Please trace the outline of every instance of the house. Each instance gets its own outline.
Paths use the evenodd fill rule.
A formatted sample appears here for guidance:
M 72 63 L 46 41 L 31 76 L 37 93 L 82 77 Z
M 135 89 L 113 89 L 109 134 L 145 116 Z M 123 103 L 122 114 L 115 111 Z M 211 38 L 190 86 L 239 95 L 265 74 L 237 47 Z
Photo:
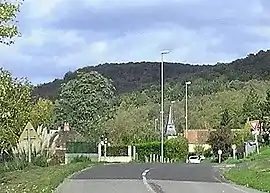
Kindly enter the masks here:
M 185 137 L 187 138 L 189 145 L 189 152 L 192 153 L 196 150 L 194 150 L 196 146 L 196 145 L 200 145 L 204 147 L 205 150 L 210 149 L 211 147 L 208 143 L 207 145 L 207 141 L 210 134 L 211 130 L 201 130 L 197 129 L 199 130 L 188 130 L 187 134 L 185 131 Z
M 19 138 L 17 146 L 17 149 L 14 149 L 14 153 L 23 152 L 28 152 L 29 149 L 28 144 L 29 146 L 28 140 L 28 136 L 30 140 L 31 150 L 31 151 L 35 151 L 37 152 L 41 150 L 41 139 L 36 131 L 30 122 L 28 122 L 22 133 Z
M 211 132 L 216 130 L 214 129 L 209 130 L 205 129 L 198 129 L 196 130 L 188 130 L 187 134 L 186 136 L 186 132 L 184 132 L 184 136 L 187 138 L 189 145 L 189 152 L 192 153 L 194 152 L 194 148 L 198 145 L 199 145 L 203 146 L 205 150 L 210 149 L 211 147 L 208 143 L 207 145 L 207 141 L 209 137 Z M 233 132 L 239 131 L 239 129 L 232 129 L 232 133 Z

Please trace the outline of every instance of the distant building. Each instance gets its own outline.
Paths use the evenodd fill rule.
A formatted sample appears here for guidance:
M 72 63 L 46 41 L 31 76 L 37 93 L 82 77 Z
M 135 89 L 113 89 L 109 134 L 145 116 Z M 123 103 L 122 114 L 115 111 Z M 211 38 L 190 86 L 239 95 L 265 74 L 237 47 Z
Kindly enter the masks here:
M 18 148 L 17 151 L 22 152 L 28 152 L 28 136 L 29 136 L 31 144 L 31 150 L 37 152 L 41 150 L 41 139 L 36 131 L 30 122 L 28 122 L 21 135 L 20 135 L 17 147 Z
M 176 131 L 175 125 L 173 119 L 172 111 L 172 107 L 170 105 L 169 118 L 168 116 L 168 121 L 166 129 L 166 131 L 165 135 L 168 136 L 176 136 L 177 132 Z

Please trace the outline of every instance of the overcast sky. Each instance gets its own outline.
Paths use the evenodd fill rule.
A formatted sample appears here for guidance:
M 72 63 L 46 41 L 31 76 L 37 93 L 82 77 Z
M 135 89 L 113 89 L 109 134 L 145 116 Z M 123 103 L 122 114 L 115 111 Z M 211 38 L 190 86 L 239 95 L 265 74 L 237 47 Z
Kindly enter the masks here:
M 75 70 L 80 67 L 108 62 L 149 61 L 158 61 L 160 57 L 159 52 L 163 49 L 170 49 L 171 53 L 166 56 L 166 61 L 185 62 L 196 64 L 213 64 L 217 62 L 227 62 L 251 53 L 257 52 L 262 49 L 268 49 L 270 45 L 270 0 L 265 0 L 25 0 L 18 18 L 22 37 L 18 39 L 14 45 L 10 46 L 0 45 L 0 51 L 1 55 L 0 66 L 11 71 L 17 77 L 26 77 L 35 84 L 49 81 L 63 76 L 68 70 Z

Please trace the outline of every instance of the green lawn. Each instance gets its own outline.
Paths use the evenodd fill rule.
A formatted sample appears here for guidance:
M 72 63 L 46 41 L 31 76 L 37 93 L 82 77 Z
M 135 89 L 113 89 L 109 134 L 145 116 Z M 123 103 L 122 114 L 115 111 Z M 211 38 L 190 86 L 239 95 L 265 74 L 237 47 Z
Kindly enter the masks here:
M 268 191 L 270 191 L 270 148 L 264 148 L 259 155 L 255 155 L 243 160 L 241 164 L 246 164 L 246 165 L 242 167 L 238 167 L 230 169 L 224 172 L 224 177 L 238 184 L 242 185 L 256 189 L 267 192 Z
M 87 162 L 76 163 L 67 165 L 59 166 L 53 166 L 41 168 L 42 167 L 31 167 L 21 171 L 16 171 L 5 173 L 0 176 L 0 193 L 10 193 L 14 192 L 19 193 L 52 193 L 59 184 L 66 178 L 72 174 L 85 168 L 90 167 L 90 164 Z

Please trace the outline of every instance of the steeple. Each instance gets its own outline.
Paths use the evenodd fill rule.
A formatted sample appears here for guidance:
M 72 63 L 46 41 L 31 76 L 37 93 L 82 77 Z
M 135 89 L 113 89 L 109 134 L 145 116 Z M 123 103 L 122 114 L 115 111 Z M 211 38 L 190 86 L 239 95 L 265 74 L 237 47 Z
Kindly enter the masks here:
M 174 124 L 172 112 L 172 106 L 170 106 L 170 108 L 168 120 L 166 132 L 166 134 L 164 135 L 169 136 L 175 136 L 176 134 L 175 124 Z

